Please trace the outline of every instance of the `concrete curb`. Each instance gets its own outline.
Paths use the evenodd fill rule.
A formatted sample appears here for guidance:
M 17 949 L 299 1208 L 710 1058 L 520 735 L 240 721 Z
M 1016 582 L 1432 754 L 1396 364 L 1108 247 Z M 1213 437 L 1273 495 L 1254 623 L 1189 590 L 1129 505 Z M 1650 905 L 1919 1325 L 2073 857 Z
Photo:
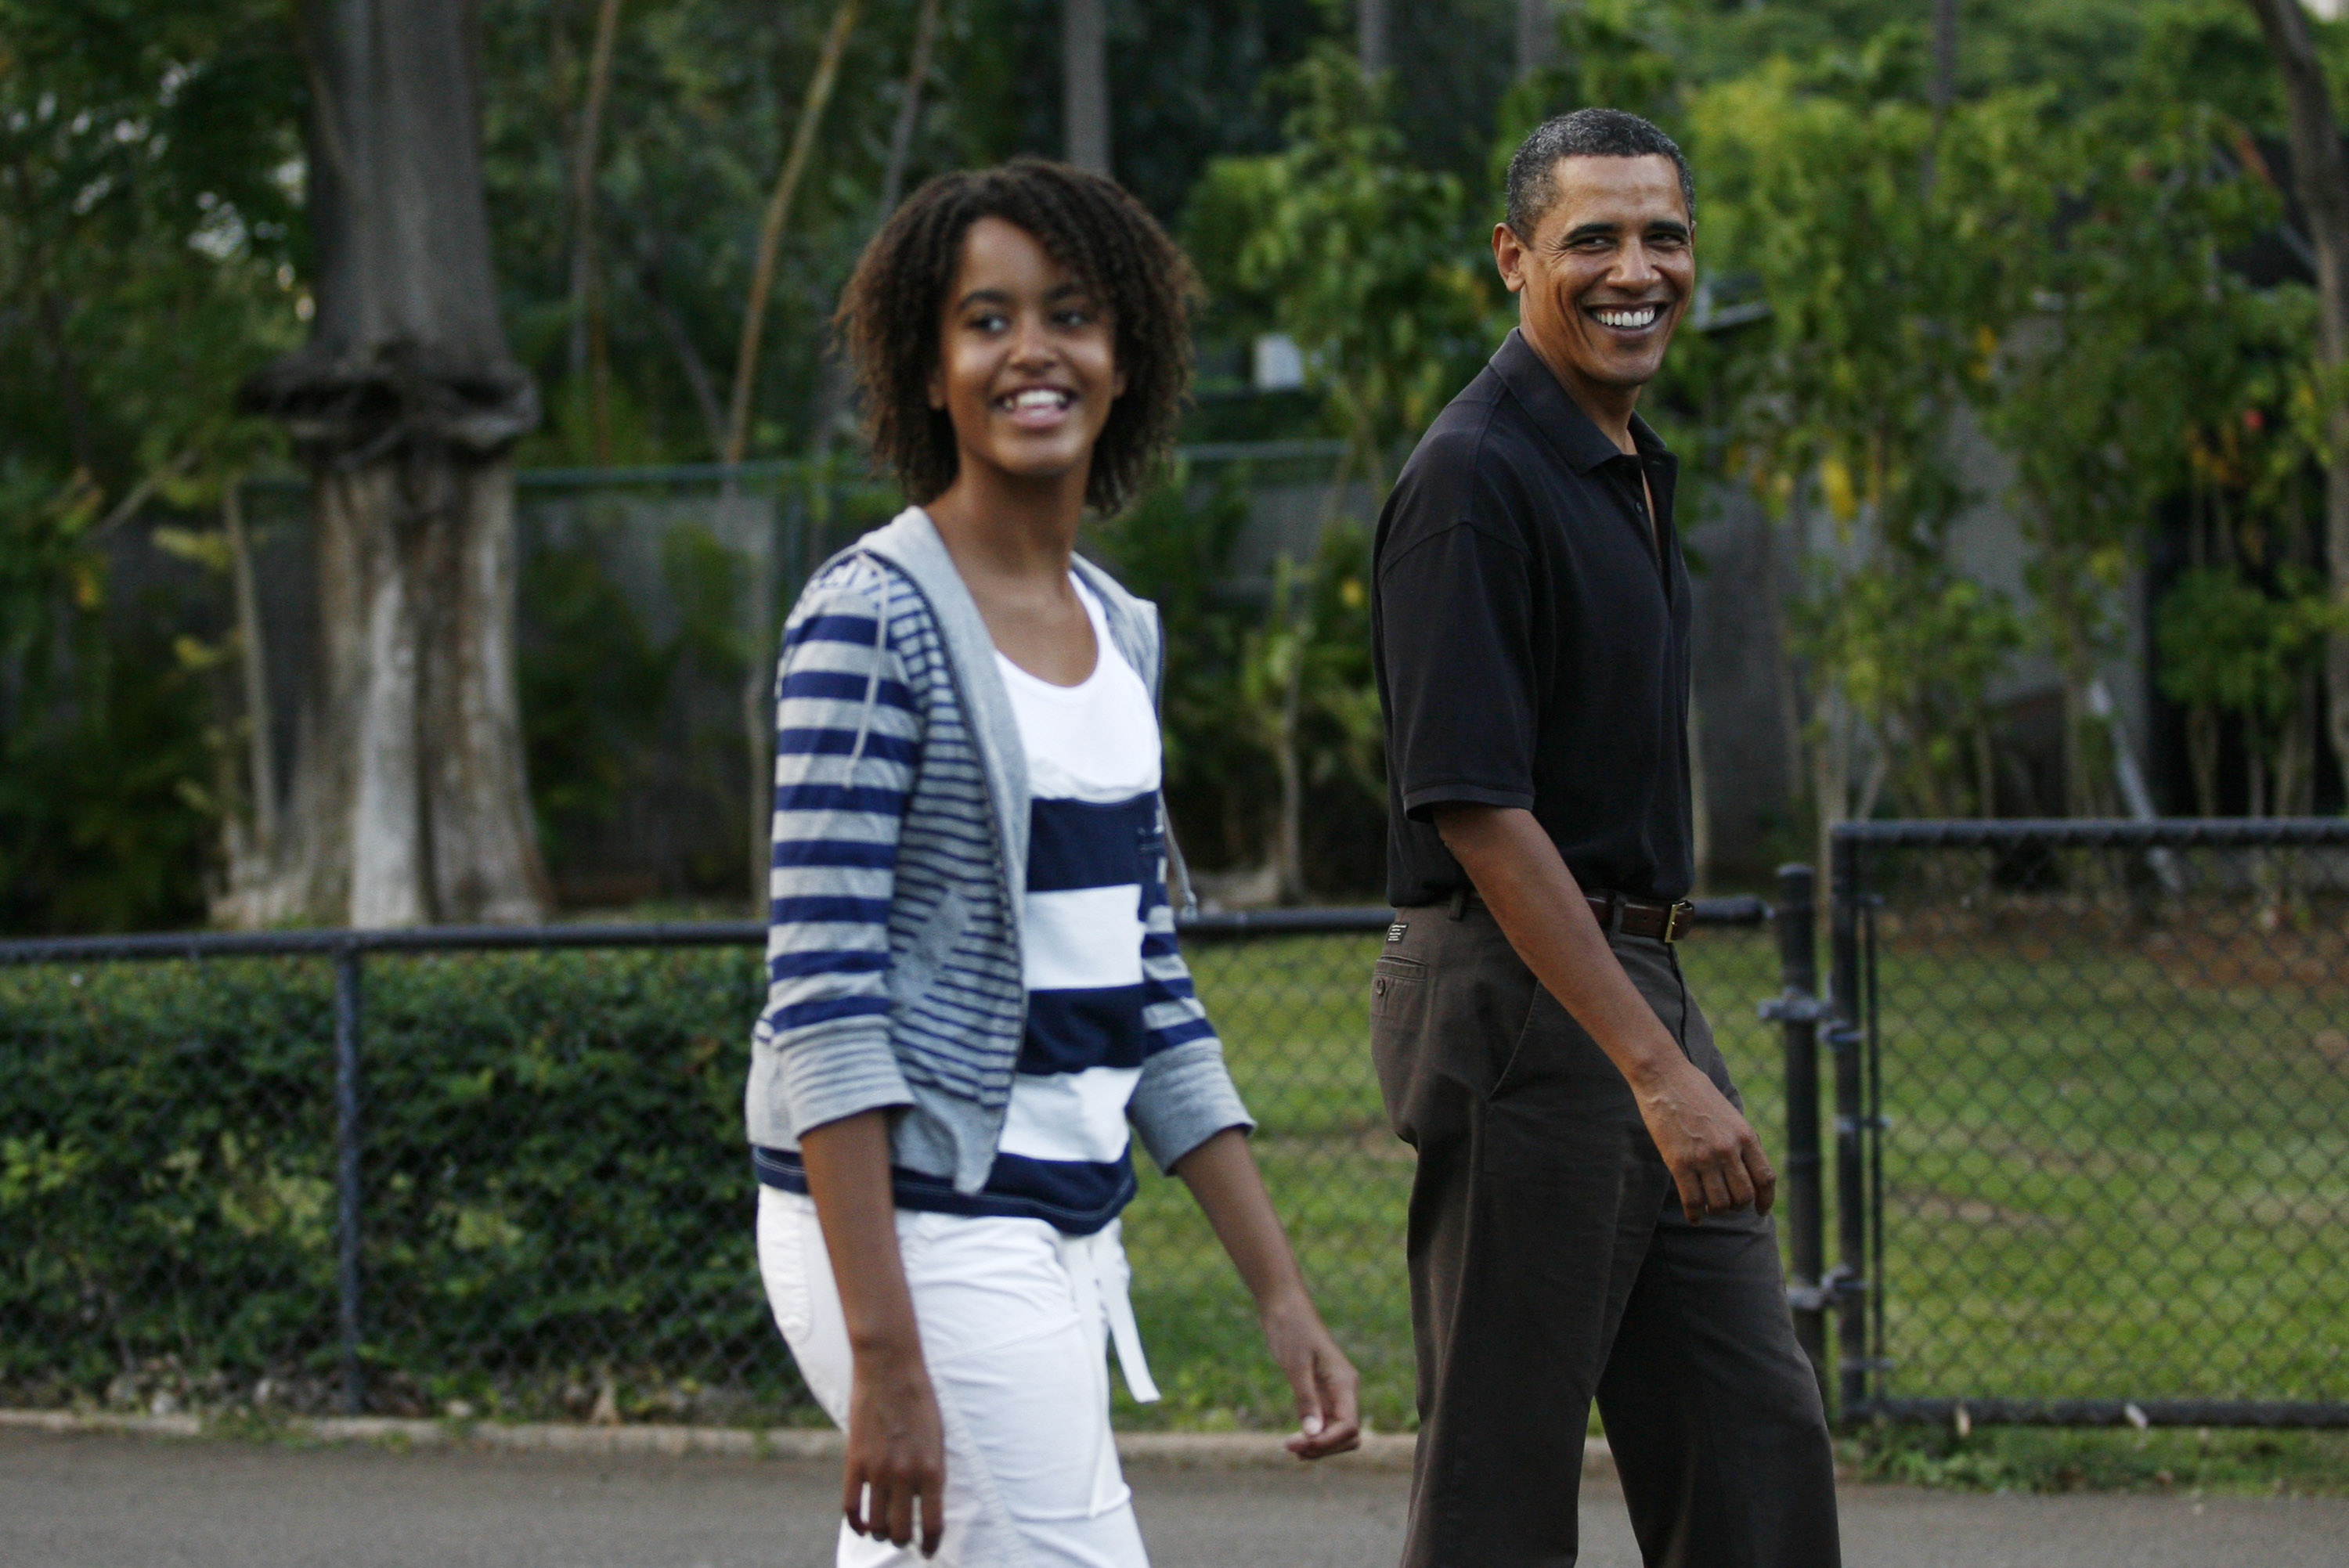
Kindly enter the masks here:
M 744 1429 L 655 1425 L 507 1424 L 359 1417 L 288 1418 L 280 1429 L 287 1436 L 326 1443 L 364 1443 L 585 1455 L 830 1460 L 843 1453 L 843 1436 L 833 1429 Z M 1152 1468 L 1287 1468 L 1300 1463 L 1281 1446 L 1283 1434 L 1244 1432 L 1135 1432 L 1118 1435 L 1119 1454 L 1125 1464 Z M 191 1414 L 148 1416 L 0 1408 L 0 1429 L 183 1439 L 238 1434 Z M 1365 1433 L 1361 1450 L 1321 1462 L 1348 1470 L 1409 1470 L 1417 1441 L 1413 1434 Z M 1612 1476 L 1613 1465 L 1604 1438 L 1589 1438 L 1585 1449 L 1585 1478 Z

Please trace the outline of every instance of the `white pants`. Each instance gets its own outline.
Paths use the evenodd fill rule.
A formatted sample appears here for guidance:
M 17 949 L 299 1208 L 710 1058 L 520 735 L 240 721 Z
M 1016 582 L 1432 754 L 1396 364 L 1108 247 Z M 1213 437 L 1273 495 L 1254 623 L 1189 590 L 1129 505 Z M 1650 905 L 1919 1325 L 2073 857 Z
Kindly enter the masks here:
M 1148 1568 L 1110 1427 L 1106 1340 L 1115 1325 L 1122 1359 L 1138 1398 L 1154 1397 L 1133 1339 L 1116 1224 L 1092 1238 L 1065 1238 L 1041 1221 L 897 1212 L 899 1247 L 945 1430 L 947 1475 L 945 1542 L 935 1559 L 842 1529 L 836 1561 L 841 1568 Z M 757 1248 L 771 1306 L 812 1393 L 837 1426 L 846 1427 L 853 1371 L 843 1312 L 812 1202 L 806 1196 L 761 1187 Z

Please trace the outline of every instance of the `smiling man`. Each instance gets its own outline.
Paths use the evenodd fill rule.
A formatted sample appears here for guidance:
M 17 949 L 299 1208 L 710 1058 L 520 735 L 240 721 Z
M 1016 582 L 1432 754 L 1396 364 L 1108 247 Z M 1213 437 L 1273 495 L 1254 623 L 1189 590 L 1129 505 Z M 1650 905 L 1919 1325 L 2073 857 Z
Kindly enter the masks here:
M 1585 109 L 1542 124 L 1516 152 L 1493 251 L 1521 317 L 1486 368 L 1435 420 L 1402 472 L 1378 527 L 1373 633 L 1387 730 L 1390 895 L 1398 910 L 1372 981 L 1372 1039 L 1393 1128 L 1418 1153 L 1408 1240 L 1422 1423 L 1404 1563 L 1410 1568 L 1566 1568 L 1576 1561 L 1578 1483 L 1589 1406 L 1597 1398 L 1646 1562 L 1678 1568 L 1831 1568 L 1839 1562 L 1831 1451 L 1816 1384 L 1792 1331 L 1770 1212 L 1775 1180 L 1676 958 L 1693 873 L 1688 732 L 1690 586 L 1673 524 L 1675 459 L 1634 410 L 1694 293 L 1692 185 L 1679 148 L 1648 121 L 1613 109 Z

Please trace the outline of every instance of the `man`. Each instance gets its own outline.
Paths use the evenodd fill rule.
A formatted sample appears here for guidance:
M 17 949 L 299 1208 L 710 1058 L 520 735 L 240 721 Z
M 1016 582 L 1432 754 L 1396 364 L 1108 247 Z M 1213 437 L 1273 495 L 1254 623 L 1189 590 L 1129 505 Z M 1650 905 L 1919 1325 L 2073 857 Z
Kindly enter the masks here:
M 1775 1181 L 1673 952 L 1693 877 L 1687 730 L 1691 588 L 1672 523 L 1675 460 L 1634 410 L 1693 294 L 1693 202 L 1686 160 L 1655 126 L 1619 110 L 1584 109 L 1541 125 L 1516 152 L 1493 251 L 1521 324 L 1427 432 L 1388 500 L 1376 540 L 1373 635 L 1387 728 L 1391 896 L 1398 911 L 1372 982 L 1372 1039 L 1390 1119 L 1418 1155 L 1408 1239 L 1422 1418 L 1406 1568 L 1547 1568 L 1577 1561 L 1577 1488 L 1588 1407 L 1596 1397 L 1646 1562 L 1692 1568 L 1829 1568 L 1839 1561 L 1831 1449 L 1814 1376 L 1793 1335 L 1769 1211 Z

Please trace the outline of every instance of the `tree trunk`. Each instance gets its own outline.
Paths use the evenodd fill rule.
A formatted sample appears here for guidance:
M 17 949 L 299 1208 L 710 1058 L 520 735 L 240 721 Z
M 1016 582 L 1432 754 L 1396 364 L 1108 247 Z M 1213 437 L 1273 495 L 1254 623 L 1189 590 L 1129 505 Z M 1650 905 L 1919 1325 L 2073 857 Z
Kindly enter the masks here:
M 1948 111 L 1954 100 L 1957 69 L 1959 23 L 1957 0 L 1934 0 L 1933 68 L 1930 99 L 1937 123 Z
M 899 108 L 894 121 L 878 205 L 878 222 L 885 222 L 900 201 L 919 118 L 923 92 L 929 74 L 941 0 L 920 0 Z
M 1300 727 L 1306 658 L 1314 636 L 1310 614 L 1290 632 L 1292 640 L 1281 693 L 1276 758 L 1280 790 L 1277 851 L 1280 902 L 1291 904 L 1303 903 L 1308 896 L 1303 866 L 1302 820 L 1304 807 Z
M 2332 592 L 2335 603 L 2349 607 L 2349 397 L 2344 397 L 2344 366 L 2349 359 L 2349 163 L 2307 17 L 2296 0 L 2248 0 L 2261 26 L 2286 87 L 2294 186 L 2315 255 L 2321 316 L 2319 356 L 2324 395 L 2328 400 L 2325 547 Z M 2335 632 L 2329 640 L 2326 663 L 2326 730 L 2344 777 L 2349 777 L 2349 633 Z
M 1106 0 L 1063 0 L 1064 154 L 1068 162 L 1100 174 L 1111 173 L 1112 147 L 1106 61 Z
M 747 298 L 729 411 L 727 437 L 719 459 L 729 467 L 741 463 L 747 450 L 764 319 L 782 234 L 836 82 L 844 50 L 861 13 L 862 0 L 840 0 L 805 95 L 789 149 L 763 215 L 751 285 Z
M 575 386 L 583 381 L 587 394 L 595 461 L 606 465 L 611 459 L 607 366 L 601 348 L 600 303 L 595 277 L 594 236 L 594 197 L 603 115 L 608 90 L 621 0 L 599 0 L 588 72 L 572 155 L 571 234 L 569 277 L 568 368 Z
M 895 119 L 877 203 L 875 228 L 885 223 L 900 202 L 920 117 L 923 92 L 929 75 L 941 0 L 921 0 L 900 103 Z M 835 440 L 853 435 L 853 371 L 838 344 L 829 346 L 822 362 L 810 442 L 812 455 L 820 460 L 827 455 Z
M 285 419 L 314 476 L 318 634 L 274 873 L 239 913 L 255 923 L 296 919 L 378 927 L 436 921 L 526 921 L 543 917 L 545 898 L 525 780 L 512 648 L 517 563 L 509 448 L 538 418 L 535 387 L 506 350 L 492 278 L 474 97 L 473 7 L 464 0 L 305 0 L 301 17 L 315 97 L 307 129 L 318 307 L 311 342 L 247 381 L 243 400 Z
M 1357 0 L 1358 53 L 1361 67 L 1365 77 L 1373 77 L 1388 70 L 1392 63 L 1390 22 L 1392 10 L 1391 0 Z
M 1515 75 L 1522 80 L 1549 63 L 1556 38 L 1555 0 L 1516 0 L 1515 39 Z

